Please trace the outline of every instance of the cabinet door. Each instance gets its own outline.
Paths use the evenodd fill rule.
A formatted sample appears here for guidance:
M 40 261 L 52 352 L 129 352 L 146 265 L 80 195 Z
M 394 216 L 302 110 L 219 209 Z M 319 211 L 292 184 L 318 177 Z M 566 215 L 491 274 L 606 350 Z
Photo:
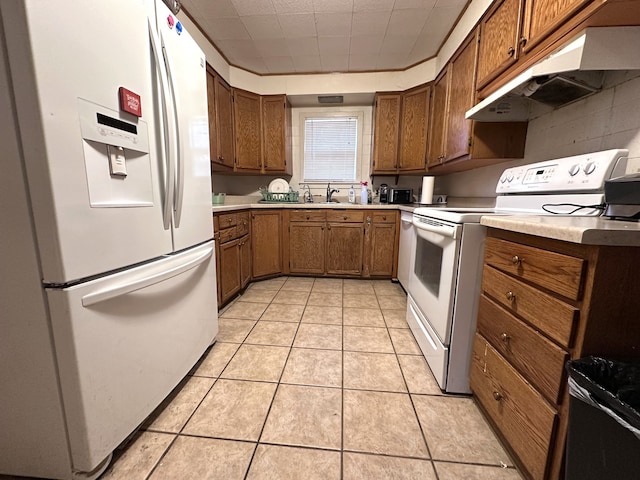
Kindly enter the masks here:
M 312 274 L 324 275 L 325 263 L 325 222 L 290 222 L 289 229 L 289 267 L 291 273 Z
M 527 0 L 525 3 L 525 10 L 522 46 L 523 51 L 527 52 L 555 30 L 580 9 L 591 2 L 593 0 Z
M 396 173 L 398 164 L 398 139 L 400 123 L 400 116 L 401 94 L 377 94 L 375 101 L 375 109 L 373 139 L 373 164 L 372 173 L 376 174 L 385 173 Z
M 233 119 L 233 103 L 232 99 L 231 88 L 220 76 L 216 74 L 214 80 L 214 88 L 216 124 L 217 163 L 229 168 L 233 168 L 234 162 L 234 142 Z
M 207 63 L 206 75 L 207 83 L 208 120 L 209 127 L 210 159 L 212 163 L 219 164 L 217 139 L 218 129 L 216 121 L 215 92 L 215 73 Z
M 252 210 L 252 226 L 251 230 L 252 260 L 252 270 L 254 278 L 262 277 L 281 273 L 282 269 L 281 225 L 282 219 L 280 210 Z
M 465 119 L 465 112 L 473 106 L 475 93 L 476 53 L 477 49 L 477 35 L 472 34 L 460 52 L 451 62 L 449 71 L 450 79 L 448 93 L 447 124 L 445 132 L 445 162 L 456 159 L 469 154 L 471 147 L 471 134 L 472 120 Z
M 341 275 L 361 275 L 362 271 L 363 246 L 364 242 L 364 229 L 362 223 L 337 223 L 329 222 L 327 225 L 327 246 L 326 271 L 328 274 Z
M 430 86 L 422 86 L 415 89 L 410 90 L 402 94 L 402 109 L 400 139 L 399 168 L 400 172 L 422 171 L 426 171 L 426 154 L 430 95 Z
M 427 166 L 430 167 L 441 164 L 444 158 L 444 139 L 446 128 L 447 94 L 449 77 L 447 66 L 436 80 L 431 90 L 431 113 L 429 123 Z
M 268 173 L 280 173 L 291 174 L 291 160 L 287 155 L 291 150 L 287 146 L 287 141 L 290 141 L 290 135 L 287 135 L 288 122 L 287 121 L 287 115 L 290 115 L 290 108 L 285 95 L 261 96 L 262 120 L 262 152 L 263 170 Z
M 219 245 L 219 251 L 220 279 L 218 288 L 220 293 L 220 297 L 221 303 L 224 303 L 236 294 L 241 289 L 240 274 L 240 261 L 239 246 L 240 240 L 234 240 Z
M 260 104 L 260 96 L 253 93 L 237 89 L 233 89 L 235 136 L 236 170 L 241 171 L 245 171 L 260 172 L 262 161 L 261 154 L 261 149 Z
M 396 263 L 395 253 L 396 235 L 396 227 L 395 223 L 377 223 L 373 222 L 368 228 L 369 241 L 368 258 L 368 274 L 371 276 L 377 276 L 392 277 L 394 272 L 394 266 Z
M 478 76 L 477 88 L 482 88 L 510 66 L 518 59 L 518 41 L 520 37 L 520 16 L 523 0 L 499 0 L 481 21 L 480 28 L 480 40 L 478 58 Z
M 240 287 L 244 289 L 249 282 L 250 282 L 252 273 L 251 242 L 251 238 L 250 235 L 246 235 L 240 239 L 239 244 L 240 270 Z

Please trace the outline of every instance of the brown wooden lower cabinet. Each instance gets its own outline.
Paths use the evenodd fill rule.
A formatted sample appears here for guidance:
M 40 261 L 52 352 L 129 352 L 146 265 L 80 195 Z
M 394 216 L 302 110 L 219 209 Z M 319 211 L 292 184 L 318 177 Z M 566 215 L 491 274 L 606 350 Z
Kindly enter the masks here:
M 364 228 L 361 220 L 359 223 L 343 222 L 328 222 L 327 228 L 326 259 L 327 257 L 326 273 L 330 275 L 339 275 L 360 276 L 362 273 L 362 264 L 364 236 Z
M 251 258 L 250 249 L 251 243 L 249 210 L 229 213 L 216 215 L 214 222 L 214 230 L 217 242 L 216 241 L 217 289 L 218 302 L 221 306 L 226 303 L 248 284 L 251 279 Z
M 297 221 L 289 223 L 289 272 L 295 274 L 308 274 L 323 275 L 325 272 L 325 263 L 326 221 Z
M 365 243 L 365 253 L 364 272 L 365 276 L 391 278 L 397 277 L 397 255 L 399 238 L 398 217 L 397 212 L 377 211 L 367 213 Z
M 478 403 L 514 458 L 525 478 L 539 480 L 564 478 L 564 455 L 569 416 L 569 395 L 565 368 L 566 361 L 592 355 L 616 358 L 640 358 L 640 323 L 637 319 L 640 308 L 640 284 L 637 280 L 637 273 L 640 269 L 640 248 L 590 245 L 578 244 L 490 228 L 486 239 L 481 298 L 479 304 L 477 331 L 473 347 L 470 385 Z
M 270 276 L 282 273 L 282 213 L 280 209 L 256 209 L 251 212 L 252 222 L 252 274 L 253 278 L 258 278 Z

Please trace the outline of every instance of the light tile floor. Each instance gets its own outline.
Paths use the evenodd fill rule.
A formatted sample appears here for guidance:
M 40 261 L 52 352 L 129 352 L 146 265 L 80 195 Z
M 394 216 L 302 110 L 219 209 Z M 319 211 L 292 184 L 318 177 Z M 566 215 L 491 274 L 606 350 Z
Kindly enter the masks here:
M 518 480 L 522 479 L 470 397 L 442 395 L 405 321 L 406 295 L 400 286 L 389 281 L 352 280 L 284 277 L 253 283 L 245 293 L 220 313 L 220 331 L 216 342 L 184 380 L 126 445 L 115 451 L 113 463 L 101 478 L 106 480 L 211 479 L 237 480 L 322 479 Z

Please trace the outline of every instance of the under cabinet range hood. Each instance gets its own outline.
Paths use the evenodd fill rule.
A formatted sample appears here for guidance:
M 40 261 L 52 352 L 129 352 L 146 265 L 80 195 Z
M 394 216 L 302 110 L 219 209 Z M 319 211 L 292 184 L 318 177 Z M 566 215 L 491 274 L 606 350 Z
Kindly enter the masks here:
M 490 122 L 525 121 L 529 118 L 531 100 L 555 107 L 562 106 L 594 93 L 601 89 L 605 72 L 615 70 L 640 70 L 640 55 L 637 50 L 640 43 L 640 26 L 631 27 L 589 27 L 563 46 L 504 85 L 465 113 L 467 119 Z

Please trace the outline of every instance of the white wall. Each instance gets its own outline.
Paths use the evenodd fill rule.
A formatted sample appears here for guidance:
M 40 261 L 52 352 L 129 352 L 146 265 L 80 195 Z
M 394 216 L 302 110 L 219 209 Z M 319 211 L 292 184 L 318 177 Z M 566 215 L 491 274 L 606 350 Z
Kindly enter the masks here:
M 629 150 L 629 162 L 627 173 L 640 172 L 640 72 L 621 71 L 623 72 L 607 72 L 603 91 L 569 105 L 554 110 L 541 104 L 533 109 L 534 117 L 529 121 L 524 160 L 509 162 L 457 174 L 441 177 L 436 180 L 436 190 L 440 193 L 447 193 L 454 196 L 465 196 L 494 197 L 496 184 L 503 170 L 512 166 L 613 148 L 625 148 Z

